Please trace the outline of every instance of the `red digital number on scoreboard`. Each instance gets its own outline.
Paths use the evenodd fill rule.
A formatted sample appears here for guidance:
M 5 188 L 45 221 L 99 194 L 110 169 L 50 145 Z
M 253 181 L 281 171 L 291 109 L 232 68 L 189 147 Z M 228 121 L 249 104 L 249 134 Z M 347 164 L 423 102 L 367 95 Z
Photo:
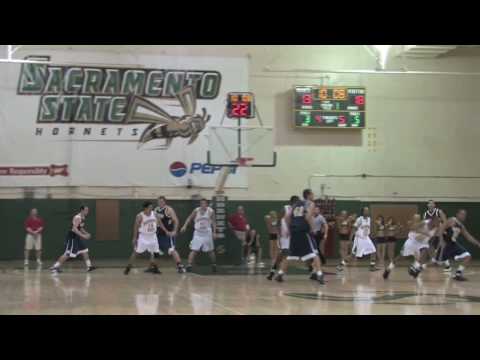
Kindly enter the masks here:
M 241 102 L 232 105 L 232 110 L 231 114 L 235 117 L 246 117 L 250 114 L 248 112 L 249 108 L 249 104 L 247 103 Z
M 360 96 L 355 96 L 355 104 L 358 105 L 364 105 L 365 103 L 365 99 L 363 95 L 358 95 Z
M 311 94 L 304 94 L 302 97 L 302 103 L 305 105 L 311 105 L 313 102 L 313 98 Z

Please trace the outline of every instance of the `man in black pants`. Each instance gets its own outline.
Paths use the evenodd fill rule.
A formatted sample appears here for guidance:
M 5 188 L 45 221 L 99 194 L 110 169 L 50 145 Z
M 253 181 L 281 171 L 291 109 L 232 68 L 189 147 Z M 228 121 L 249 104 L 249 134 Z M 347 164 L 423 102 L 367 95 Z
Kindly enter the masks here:
M 328 225 L 326 220 L 321 213 L 320 206 L 316 205 L 314 209 L 314 215 L 313 222 L 314 226 L 313 231 L 315 240 L 317 244 L 319 255 L 322 265 L 326 265 L 326 259 L 321 249 L 321 243 L 327 241 L 328 229 Z

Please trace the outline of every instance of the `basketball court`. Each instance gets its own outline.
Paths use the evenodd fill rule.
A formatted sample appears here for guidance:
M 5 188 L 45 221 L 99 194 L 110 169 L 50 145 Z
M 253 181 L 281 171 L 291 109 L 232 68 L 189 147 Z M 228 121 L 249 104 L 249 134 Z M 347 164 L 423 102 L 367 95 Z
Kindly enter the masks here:
M 135 269 L 129 277 L 124 276 L 120 264 L 112 262 L 99 262 L 100 267 L 95 273 L 87 274 L 80 267 L 67 267 L 61 276 L 51 276 L 48 271 L 24 270 L 21 263 L 2 263 L 2 296 L 0 302 L 0 314 L 122 315 L 437 315 L 448 314 L 455 315 L 480 314 L 480 268 L 476 265 L 472 266 L 467 274 L 470 282 L 456 283 L 436 269 L 429 269 L 422 275 L 422 279 L 415 281 L 408 275 L 405 266 L 399 267 L 388 282 L 383 279 L 380 272 L 370 273 L 366 267 L 350 268 L 342 276 L 326 275 L 327 284 L 322 286 L 306 280 L 307 271 L 301 268 L 293 270 L 284 283 L 280 284 L 266 280 L 267 271 L 236 267 L 220 267 L 218 274 L 212 275 L 209 267 L 200 267 L 195 273 L 180 275 L 168 264 L 162 264 L 162 275 L 143 274 L 143 268 Z M 327 267 L 326 272 L 335 273 L 334 267 Z
M 5 225 L 0 246 L 0 314 L 127 315 L 480 315 L 480 190 L 476 144 L 480 130 L 475 122 L 480 76 L 468 70 L 480 65 L 479 46 L 445 45 L 260 46 L 60 45 L 0 45 L 0 215 Z M 150 235 L 168 237 L 171 243 L 158 264 L 162 274 L 145 273 L 147 257 L 123 274 L 133 247 L 137 250 L 139 234 L 133 234 L 133 224 L 140 215 L 139 233 L 146 232 L 144 215 L 150 217 Z M 368 253 L 370 261 L 346 262 L 361 237 L 377 249 L 383 244 L 398 255 L 407 237 L 428 236 L 421 256 L 400 260 L 387 280 L 382 271 L 395 260 Z M 292 245 L 282 248 L 281 241 L 290 237 L 292 218 L 299 218 L 311 229 L 305 235 L 312 252 L 303 254 L 319 261 L 319 251 L 328 259 L 322 269 L 291 262 L 284 282 L 277 282 Z M 198 255 L 193 265 L 189 257 L 194 237 L 214 243 L 211 257 Z M 255 256 L 247 256 L 239 232 L 251 237 L 254 229 L 259 238 Z M 160 205 L 160 197 L 174 210 L 179 222 L 159 235 L 160 221 L 175 218 Z M 443 260 L 443 246 L 432 242 L 444 237 L 461 250 Z M 324 218 L 327 231 L 314 229 L 309 219 L 315 207 Z M 246 229 L 233 229 L 231 218 L 235 214 L 246 218 Z M 60 255 L 72 256 L 75 246 L 79 261 L 59 262 Z M 27 223 L 38 221 L 36 210 L 44 224 L 32 231 Z M 293 195 L 301 197 L 308 188 L 313 197 L 289 202 Z M 181 259 L 176 265 L 167 255 L 177 249 Z M 447 226 L 462 209 L 464 220 Z M 352 243 L 343 255 L 340 237 Z M 182 228 L 191 213 L 194 226 Z M 209 203 L 205 211 L 198 209 L 202 199 Z M 219 266 L 217 273 L 212 273 L 210 262 Z M 276 275 L 273 281 L 267 279 L 270 270 Z M 36 265 L 36 257 L 43 259 L 43 266 Z M 318 284 L 323 271 L 326 284 Z M 26 235 L 35 246 L 26 245 Z M 272 231 L 266 223 L 272 217 Z M 340 234 L 342 225 L 349 232 Z

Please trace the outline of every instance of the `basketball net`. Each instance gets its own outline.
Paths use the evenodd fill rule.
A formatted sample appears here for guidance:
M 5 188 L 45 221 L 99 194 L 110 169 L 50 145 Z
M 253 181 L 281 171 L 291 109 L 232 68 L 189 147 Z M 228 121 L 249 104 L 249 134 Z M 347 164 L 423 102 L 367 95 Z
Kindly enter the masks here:
M 247 166 L 251 166 L 254 159 L 253 157 L 241 157 L 237 159 L 233 162 L 237 164 L 237 166 L 243 167 Z

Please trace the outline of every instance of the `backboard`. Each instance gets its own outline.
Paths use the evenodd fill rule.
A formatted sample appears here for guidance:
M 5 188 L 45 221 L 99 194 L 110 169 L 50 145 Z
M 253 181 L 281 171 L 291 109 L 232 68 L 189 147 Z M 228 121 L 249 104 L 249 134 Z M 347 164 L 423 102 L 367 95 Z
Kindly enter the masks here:
M 261 126 L 243 126 L 210 126 L 208 129 L 208 139 L 209 149 L 207 153 L 207 164 L 215 166 L 236 166 L 259 167 L 276 167 L 276 154 L 273 149 L 273 128 Z

